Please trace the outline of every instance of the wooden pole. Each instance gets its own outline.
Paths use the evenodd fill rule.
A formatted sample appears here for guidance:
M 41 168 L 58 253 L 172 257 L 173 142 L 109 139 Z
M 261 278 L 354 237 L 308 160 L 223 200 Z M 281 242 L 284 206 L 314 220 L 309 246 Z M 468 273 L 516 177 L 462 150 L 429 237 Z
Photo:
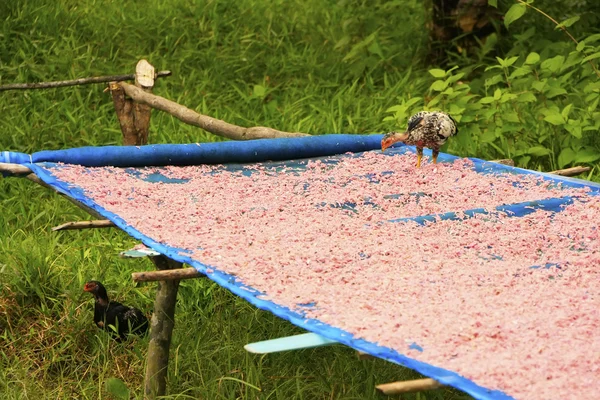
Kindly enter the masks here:
M 436 389 L 442 387 L 443 385 L 436 381 L 430 378 L 421 379 L 408 381 L 402 381 L 383 384 L 376 386 L 376 389 L 380 392 L 386 395 L 393 395 L 423 391 Z
M 192 267 L 187 268 L 173 269 L 166 270 L 152 271 L 136 272 L 132 273 L 132 278 L 135 282 L 156 281 L 161 281 L 176 280 L 198 278 L 206 276 L 202 274 Z
M 80 221 L 68 222 L 52 228 L 52 231 L 71 230 L 77 230 L 93 228 L 100 228 L 115 227 L 115 224 L 111 221 L 103 219 L 103 220 Z
M 13 90 L 43 89 L 50 88 L 56 88 L 81 85 L 122 81 L 131 80 L 135 80 L 135 74 L 127 74 L 125 75 L 118 75 L 82 78 L 71 80 L 47 82 L 29 83 L 17 83 L 4 85 L 0 86 L 0 91 Z M 155 78 L 170 76 L 172 71 L 160 71 L 156 74 Z
M 150 329 L 150 340 L 148 348 L 144 386 L 144 399 L 153 400 L 166 394 L 166 386 L 168 370 L 169 352 L 175 318 L 175 309 L 179 280 L 158 280 L 158 287 L 156 295 Z M 117 82 L 111 82 L 109 86 L 123 135 L 123 145 L 147 145 L 151 111 L 150 106 L 125 97 L 125 91 Z M 136 66 L 135 83 L 133 87 L 145 94 L 150 95 L 154 83 L 155 75 L 154 68 L 147 60 L 140 60 Z M 180 269 L 182 264 L 162 255 L 151 257 L 151 259 L 159 271 L 167 271 Z
M 118 82 L 110 82 L 109 87 L 112 96 L 115 109 L 120 125 L 123 137 L 123 145 L 144 145 L 148 143 L 148 137 L 151 112 L 151 107 L 145 104 L 140 103 L 125 97 L 126 93 Z M 151 94 L 154 84 L 155 69 L 147 60 L 141 60 L 136 64 L 135 86 L 132 86 L 145 93 Z
M 553 171 L 550 172 L 550 173 L 562 176 L 566 176 L 569 177 L 578 175 L 585 172 L 588 172 L 592 169 L 589 167 L 575 166 L 577 167 L 572 167 L 570 168 Z
M 166 385 L 168 369 L 169 351 L 174 325 L 174 319 L 177 294 L 179 283 L 178 279 L 169 281 L 159 281 L 154 306 L 150 329 L 150 341 L 148 347 L 145 380 L 144 399 L 153 400 L 166 394 Z M 156 267 L 161 271 L 173 270 L 181 268 L 182 264 L 167 257 L 162 256 L 150 257 Z

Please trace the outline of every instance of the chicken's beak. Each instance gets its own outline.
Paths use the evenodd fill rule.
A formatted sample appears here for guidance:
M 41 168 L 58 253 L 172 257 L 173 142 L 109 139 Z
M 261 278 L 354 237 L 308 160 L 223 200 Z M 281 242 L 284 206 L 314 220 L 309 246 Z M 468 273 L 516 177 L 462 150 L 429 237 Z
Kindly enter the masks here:
M 381 150 L 384 151 L 388 148 L 394 143 L 392 138 L 390 137 L 384 137 L 381 142 Z
M 84 287 L 84 291 L 87 292 L 91 292 L 95 289 L 96 285 L 90 283 L 86 283 Z

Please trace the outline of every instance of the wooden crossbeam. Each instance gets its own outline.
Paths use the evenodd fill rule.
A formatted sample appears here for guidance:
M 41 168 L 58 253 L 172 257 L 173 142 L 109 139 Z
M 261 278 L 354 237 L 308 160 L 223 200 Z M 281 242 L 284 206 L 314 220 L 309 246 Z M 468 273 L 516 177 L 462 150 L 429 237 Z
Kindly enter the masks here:
M 188 268 L 169 269 L 165 270 L 153 271 L 136 272 L 132 273 L 132 279 L 136 282 L 161 281 L 169 281 L 186 279 L 199 278 L 206 276 L 198 272 L 195 268 L 190 267 Z
M 393 395 L 416 392 L 436 389 L 445 386 L 431 378 L 420 379 L 407 381 L 401 381 L 377 385 L 376 389 L 380 392 L 386 395 Z

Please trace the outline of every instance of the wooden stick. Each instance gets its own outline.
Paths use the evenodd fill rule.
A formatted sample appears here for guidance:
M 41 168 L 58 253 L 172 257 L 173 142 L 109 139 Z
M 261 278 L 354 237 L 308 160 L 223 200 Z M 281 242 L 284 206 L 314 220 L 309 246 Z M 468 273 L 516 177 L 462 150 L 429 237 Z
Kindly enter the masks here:
M 132 273 L 132 278 L 135 282 L 156 281 L 163 281 L 176 280 L 198 278 L 204 277 L 206 276 L 198 272 L 195 268 L 190 267 L 188 268 L 171 269 L 167 270 L 152 271 L 136 272 Z
M 514 160 L 510 159 L 497 159 L 495 160 L 490 160 L 490 162 L 493 162 L 505 165 L 511 166 L 515 166 Z
M 368 353 L 363 352 L 361 351 L 357 351 L 357 356 L 359 360 L 366 360 L 375 358 L 375 357 Z
M 378 385 L 376 388 L 378 391 L 386 395 L 392 395 L 422 391 L 436 389 L 445 386 L 430 378 L 421 379 L 408 381 L 401 381 Z
M 0 163 L 0 172 L 7 172 L 11 174 L 12 175 L 26 175 L 31 174 L 32 171 L 27 167 L 19 164 L 9 163 Z
M 17 83 L 0 86 L 0 91 L 13 90 L 42 89 L 51 88 L 55 88 L 88 84 L 103 83 L 115 81 L 135 80 L 135 74 L 126 74 L 124 75 L 103 76 L 97 77 L 82 78 L 71 80 L 47 82 L 31 83 Z M 156 78 L 170 76 L 172 71 L 160 71 L 156 74 Z
M 573 167 L 565 169 L 558 170 L 550 172 L 550 173 L 558 175 L 565 176 L 569 177 L 578 175 L 585 172 L 588 172 L 592 169 L 589 167 L 575 166 L 577 167 Z
M 166 394 L 166 383 L 168 367 L 170 343 L 174 326 L 174 320 L 176 301 L 179 282 L 177 279 L 172 281 L 159 281 L 155 300 L 153 313 L 151 321 L 150 340 L 148 347 L 147 360 L 145 379 L 145 399 L 153 400 Z M 161 255 L 156 257 L 151 257 L 151 259 L 159 270 L 171 270 L 181 268 L 182 264 Z
M 68 222 L 52 228 L 52 231 L 71 230 L 76 230 L 94 228 L 100 228 L 115 227 L 115 224 L 111 221 L 103 219 L 105 220 L 78 221 L 72 222 Z
M 134 101 L 148 105 L 153 108 L 169 113 L 183 122 L 192 125 L 197 126 L 211 133 L 225 137 L 234 140 L 246 140 L 266 138 L 293 137 L 310 136 L 305 133 L 293 133 L 281 131 L 266 127 L 256 127 L 246 128 L 234 125 L 221 120 L 200 114 L 186 107 L 165 98 L 145 92 L 141 89 L 126 83 L 117 84 L 122 88 L 127 95 L 131 97 Z

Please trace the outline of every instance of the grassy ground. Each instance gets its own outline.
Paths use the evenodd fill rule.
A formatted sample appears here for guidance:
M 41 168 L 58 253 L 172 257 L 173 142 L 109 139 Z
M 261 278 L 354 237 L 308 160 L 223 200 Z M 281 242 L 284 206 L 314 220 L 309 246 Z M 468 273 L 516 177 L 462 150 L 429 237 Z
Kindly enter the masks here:
M 155 92 L 209 115 L 244 126 L 263 125 L 290 131 L 317 133 L 360 133 L 381 132 L 395 128 L 382 121 L 385 110 L 407 96 L 424 93 L 430 82 L 422 62 L 426 54 L 425 13 L 420 1 L 275 0 L 201 1 L 189 0 L 124 2 L 59 0 L 25 0 L 0 3 L 0 84 L 65 79 L 88 76 L 131 72 L 139 58 L 147 58 L 156 68 L 173 70 L 173 76 L 159 81 Z M 104 385 L 111 376 L 121 379 L 140 398 L 147 338 L 118 345 L 92 326 L 92 300 L 81 291 L 86 280 L 99 279 L 105 283 L 111 296 L 150 311 L 155 286 L 130 284 L 130 272 L 153 268 L 148 261 L 119 260 L 118 252 L 136 244 L 129 236 L 113 230 L 50 233 L 50 228 L 64 222 L 87 218 L 86 214 L 51 192 L 22 179 L 4 179 L 0 183 L 0 394 L 6 399 L 109 398 Z M 381 361 L 359 361 L 348 348 L 332 347 L 258 357 L 245 353 L 244 343 L 301 332 L 297 328 L 251 306 L 206 280 L 190 280 L 181 283 L 169 376 L 169 398 L 237 399 L 359 399 L 380 398 L 373 390 L 376 383 L 417 377 L 413 372 Z M 64 89 L 0 93 L 0 150 L 31 152 L 46 149 L 120 143 L 120 133 L 110 98 L 100 85 Z M 151 143 L 178 143 L 220 140 L 155 111 L 151 124 Z M 424 394 L 408 395 L 407 399 L 457 399 L 467 397 L 447 389 Z

